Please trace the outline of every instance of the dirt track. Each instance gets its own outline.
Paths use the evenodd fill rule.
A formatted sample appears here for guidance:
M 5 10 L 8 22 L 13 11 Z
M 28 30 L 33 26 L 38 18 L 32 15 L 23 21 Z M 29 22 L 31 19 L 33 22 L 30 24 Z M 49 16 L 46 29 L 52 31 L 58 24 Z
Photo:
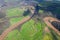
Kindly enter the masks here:
M 0 40 L 4 40 L 4 39 L 7 35 L 8 33 L 12 31 L 12 30 L 16 28 L 20 25 L 21 25 L 31 19 L 31 18 L 34 14 L 35 13 L 31 10 L 32 11 L 32 15 L 27 17 L 26 17 L 20 21 L 15 24 L 11 26 L 3 32 L 0 36 Z M 43 19 L 46 24 L 51 28 L 58 34 L 60 35 L 60 32 L 52 26 L 50 22 L 49 23 L 49 19 L 51 22 L 54 21 L 58 21 L 56 18 L 48 17 L 46 17 Z M 60 22 L 60 21 L 59 21 L 59 22 Z
M 34 14 L 34 10 L 31 10 L 32 15 L 31 15 L 27 17 L 26 17 L 20 21 L 6 29 L 0 36 L 0 40 L 4 40 L 5 36 L 6 37 L 8 33 L 12 31 L 12 30 L 16 28 L 20 25 L 21 25 L 26 22 L 30 20 Z
M 16 28 L 20 25 L 21 25 L 29 20 L 30 20 L 33 15 L 33 14 L 30 16 L 26 17 L 20 21 L 15 24 L 11 26 L 3 32 L 0 36 L 0 40 L 4 40 L 4 39 L 10 31 L 11 31 Z M 46 17 L 43 19 L 44 21 L 47 25 L 48 26 L 53 29 L 56 33 L 60 35 L 60 32 L 52 26 L 50 22 L 49 23 L 49 19 L 51 22 L 54 21 L 59 21 L 60 23 L 60 21 L 55 18 L 50 17 Z
M 44 21 L 47 24 L 47 26 L 54 30 L 57 34 L 60 35 L 60 31 L 57 30 L 56 28 L 53 27 L 53 25 L 50 22 L 52 22 L 52 21 L 57 21 L 60 22 L 59 20 L 57 20 L 56 18 L 53 18 L 53 17 L 46 17 L 43 19 Z M 50 21 L 50 22 L 49 21 Z
M 32 17 L 28 17 L 23 19 L 22 20 L 15 24 L 11 26 L 3 32 L 0 36 L 0 40 L 4 40 L 4 39 L 10 31 L 11 31 L 17 27 L 19 26 L 17 25 L 21 25 L 30 19 Z

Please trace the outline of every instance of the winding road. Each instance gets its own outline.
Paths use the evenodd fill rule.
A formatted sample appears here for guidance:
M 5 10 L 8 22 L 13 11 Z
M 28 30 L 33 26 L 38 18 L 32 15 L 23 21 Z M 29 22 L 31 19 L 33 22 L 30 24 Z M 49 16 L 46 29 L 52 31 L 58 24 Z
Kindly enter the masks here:
M 26 17 L 25 18 L 13 25 L 12 25 L 8 28 L 0 35 L 0 40 L 4 40 L 4 38 L 8 35 L 9 32 L 11 32 L 13 29 L 17 28 L 20 25 L 24 24 L 25 22 L 29 21 L 33 16 L 34 15 L 34 12 L 35 10 L 31 10 L 31 12 L 32 14 L 30 16 Z M 54 30 L 57 34 L 60 35 L 60 32 L 56 28 L 53 27 L 53 25 L 52 26 L 50 22 L 52 22 L 52 21 L 57 21 L 60 22 L 59 20 L 56 19 L 56 18 L 53 18 L 53 17 L 45 17 L 45 18 L 43 18 L 44 21 L 47 25 L 48 26 Z M 51 21 L 49 22 L 49 21 Z
M 55 31 L 58 35 L 60 35 L 60 31 L 59 31 L 55 28 L 54 27 L 50 22 L 55 21 L 56 21 L 60 22 L 60 21 L 55 18 L 51 17 L 46 17 L 43 19 L 44 21 L 47 25 L 49 27 Z
M 31 14 L 32 13 L 30 16 L 26 17 L 20 21 L 6 29 L 0 36 L 0 40 L 4 40 L 4 39 L 8 34 L 10 32 L 14 29 L 18 27 L 18 26 L 23 24 L 28 21 L 32 18 L 34 14 L 34 10 L 31 10 Z

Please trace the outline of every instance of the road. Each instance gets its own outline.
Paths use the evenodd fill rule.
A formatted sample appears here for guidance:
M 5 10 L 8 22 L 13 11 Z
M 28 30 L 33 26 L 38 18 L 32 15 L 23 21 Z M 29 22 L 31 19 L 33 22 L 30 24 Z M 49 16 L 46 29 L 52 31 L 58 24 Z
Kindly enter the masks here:
M 0 35 L 0 40 L 4 40 L 4 39 L 8 35 L 9 32 L 11 32 L 13 29 L 17 28 L 20 25 L 24 24 L 25 22 L 29 21 L 33 16 L 34 15 L 34 10 L 31 10 L 31 13 L 32 13 L 31 16 L 26 17 L 20 21 L 13 25 L 12 25 L 8 28 Z M 60 32 L 52 26 L 50 22 L 52 22 L 52 21 L 57 21 L 60 22 L 59 20 L 56 19 L 56 18 L 53 18 L 53 17 L 45 17 L 45 18 L 43 18 L 44 21 L 47 25 L 48 26 L 51 28 L 58 34 L 60 35 Z M 49 22 L 49 21 L 51 21 Z
M 18 26 L 23 24 L 28 21 L 32 18 L 34 14 L 34 10 L 31 10 L 31 14 L 32 13 L 30 16 L 26 17 L 20 21 L 6 29 L 0 36 L 0 40 L 4 40 L 4 39 L 8 34 L 10 32 L 14 29 L 18 27 Z
M 44 21 L 47 24 L 47 26 L 54 30 L 58 35 L 60 35 L 60 31 L 59 31 L 56 28 L 54 28 L 54 26 L 50 22 L 52 22 L 52 21 L 57 21 L 60 22 L 59 20 L 57 20 L 56 18 L 53 18 L 53 17 L 46 17 L 43 19 Z M 50 22 L 49 21 L 50 21 Z

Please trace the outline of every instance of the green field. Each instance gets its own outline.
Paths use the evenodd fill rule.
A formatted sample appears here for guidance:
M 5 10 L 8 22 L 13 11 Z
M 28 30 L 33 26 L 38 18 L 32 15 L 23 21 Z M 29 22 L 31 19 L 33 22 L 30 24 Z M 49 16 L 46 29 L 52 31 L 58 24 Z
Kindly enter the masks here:
M 44 24 L 42 24 L 39 22 L 39 23 L 35 23 L 35 21 L 31 19 L 30 21 L 27 22 L 21 26 L 20 30 L 16 29 L 10 32 L 9 34 L 7 35 L 7 37 L 5 38 L 5 40 L 35 40 L 35 38 L 36 38 L 36 40 L 40 39 L 39 37 L 41 36 L 41 39 L 42 39 L 42 30 L 43 30 Z M 23 14 L 24 10 L 23 11 L 21 9 L 18 8 L 9 9 L 9 10 L 7 10 L 7 17 L 16 16 L 16 15 L 22 15 Z M 12 18 L 12 19 L 10 19 L 10 22 L 13 25 L 14 23 L 17 23 L 18 21 L 22 20 L 22 18 L 25 18 L 23 16 L 18 18 Z M 43 26 L 42 26 L 43 25 Z M 36 36 L 35 36 L 36 35 Z M 37 37 L 37 38 L 36 37 Z
M 42 39 L 42 34 L 43 36 L 42 32 L 43 34 L 43 28 L 45 25 L 40 23 L 40 22 L 36 24 L 32 19 L 31 20 L 22 25 L 20 31 L 16 29 L 10 32 L 6 38 L 5 40 L 35 40 Z M 42 27 L 42 25 L 43 25 L 43 26 Z
M 45 23 L 42 22 L 40 20 L 37 23 L 33 19 L 31 19 L 22 25 L 23 25 L 18 27 L 19 29 L 16 28 L 16 29 L 13 30 L 6 36 L 5 40 L 54 40 L 54 39 L 50 33 L 46 33 L 44 34 L 44 29 L 46 26 Z M 25 17 L 21 16 L 23 14 L 24 10 L 18 8 L 9 9 L 9 10 L 7 10 L 7 17 L 16 16 L 16 15 L 20 15 L 21 17 L 18 18 L 12 18 L 10 19 L 10 23 L 12 25 L 23 19 Z M 43 10 L 40 10 L 39 13 L 43 13 Z M 20 28 L 19 27 L 20 27 Z
M 54 31 L 53 29 L 48 26 L 49 24 L 47 24 L 48 22 L 45 23 L 45 21 L 47 21 L 46 19 L 45 21 L 42 20 L 46 17 L 52 17 L 52 18 L 55 18 L 60 21 L 60 2 L 56 2 L 56 0 L 55 1 L 54 0 L 50 2 L 50 0 L 47 1 L 44 1 L 44 0 L 0 0 L 0 35 L 2 35 L 3 34 L 3 36 L 0 36 L 0 38 L 3 38 L 3 36 L 7 36 L 4 38 L 4 40 L 60 40 L 60 35 L 57 34 L 57 32 Z M 14 29 L 13 30 L 12 29 L 9 29 L 9 27 L 12 28 L 11 26 L 18 23 L 19 22 L 20 23 L 21 20 L 23 20 L 24 18 L 26 18 L 32 15 L 33 13 L 36 13 L 31 17 L 31 19 L 21 25 L 18 25 L 18 27 Z M 7 35 L 4 35 L 4 32 L 6 33 L 6 29 L 9 30 L 9 33 Z M 50 20 L 52 21 L 52 19 L 47 20 L 53 25 L 52 27 L 54 26 L 53 24 L 55 23 L 52 24 L 52 22 L 50 22 Z M 58 30 L 60 30 L 60 28 L 59 27 L 54 27 L 57 28 Z M 59 23 L 58 26 L 60 26 Z M 46 29 L 46 28 L 48 28 Z M 56 3 L 55 2 L 56 2 Z M 56 25 L 55 25 L 56 26 Z M 14 27 L 13 27 L 14 28 Z M 12 31 L 11 31 L 12 30 Z M 7 31 L 8 32 L 8 31 Z M 0 40 L 1 40 L 1 39 Z
M 5 17 L 9 17 L 18 16 L 20 17 L 12 18 L 10 20 L 10 24 L 14 24 L 19 21 L 23 19 L 21 18 L 24 18 L 24 16 L 22 16 L 24 12 L 24 10 L 19 8 L 14 8 L 10 9 L 7 9 L 7 14 L 6 12 L 7 16 Z

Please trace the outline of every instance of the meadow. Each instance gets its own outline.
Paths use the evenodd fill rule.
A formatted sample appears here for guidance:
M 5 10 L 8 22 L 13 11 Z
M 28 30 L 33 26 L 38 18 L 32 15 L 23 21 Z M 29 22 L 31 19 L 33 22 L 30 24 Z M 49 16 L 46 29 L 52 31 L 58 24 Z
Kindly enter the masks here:
M 44 29 L 46 26 L 47 25 L 39 20 L 37 23 L 32 19 L 31 19 L 25 23 L 17 28 L 13 30 L 6 36 L 5 40 L 54 40 L 54 39 L 50 33 L 44 32 Z M 16 23 L 24 18 L 24 16 L 22 16 L 22 15 L 24 11 L 24 10 L 18 8 L 15 8 L 7 10 L 7 15 L 8 17 L 20 15 L 22 17 L 15 18 L 11 18 L 10 21 L 10 25 L 12 25 Z M 43 11 L 41 9 L 39 12 L 43 13 Z

